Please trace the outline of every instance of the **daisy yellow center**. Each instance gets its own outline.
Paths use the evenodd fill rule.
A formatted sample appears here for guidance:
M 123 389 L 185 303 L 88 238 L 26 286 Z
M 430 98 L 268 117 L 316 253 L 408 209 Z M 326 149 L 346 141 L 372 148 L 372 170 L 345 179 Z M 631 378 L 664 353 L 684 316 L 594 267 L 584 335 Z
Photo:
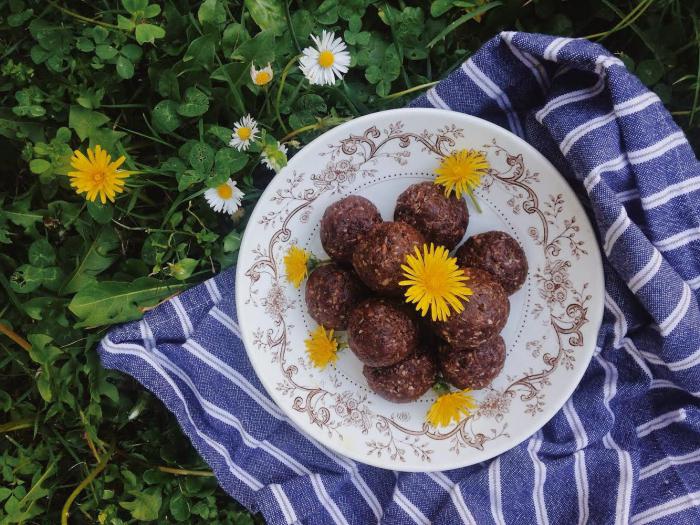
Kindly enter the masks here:
M 240 140 L 244 141 L 249 140 L 252 134 L 252 131 L 250 127 L 239 127 L 236 132 Z
M 472 190 L 480 184 L 482 177 L 488 173 L 489 164 L 484 154 L 476 150 L 457 150 L 442 160 L 440 166 L 435 170 L 436 176 L 435 183 L 443 186 L 445 190 L 445 195 L 448 196 L 453 192 L 460 198 L 472 194 Z
M 224 200 L 228 200 L 232 198 L 233 192 L 232 188 L 227 184 L 226 183 L 219 185 L 216 189 L 218 196 Z
M 255 80 L 255 84 L 260 85 L 264 85 L 270 82 L 271 78 L 272 78 L 269 72 L 265 71 L 260 71 L 256 73 Z
M 318 59 L 318 64 L 324 68 L 328 68 L 332 66 L 335 60 L 334 54 L 331 51 L 325 50 L 320 53 Z
M 472 290 L 466 286 L 465 282 L 469 279 L 459 267 L 455 258 L 450 256 L 446 248 L 442 246 L 435 247 L 431 242 L 429 247 L 425 244 L 422 251 L 416 246 L 414 255 L 406 256 L 406 264 L 401 266 L 405 280 L 399 281 L 399 285 L 407 287 L 405 294 L 406 302 L 416 304 L 416 310 L 420 312 L 422 316 L 426 316 L 429 310 L 433 321 L 446 321 L 453 311 L 460 313 L 464 310 L 463 302 L 472 294 Z

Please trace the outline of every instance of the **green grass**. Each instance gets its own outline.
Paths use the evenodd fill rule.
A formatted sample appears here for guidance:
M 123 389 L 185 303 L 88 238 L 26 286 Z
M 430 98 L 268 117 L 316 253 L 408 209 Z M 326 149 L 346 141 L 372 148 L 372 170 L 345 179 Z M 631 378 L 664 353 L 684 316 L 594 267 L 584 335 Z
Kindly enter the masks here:
M 132 319 L 167 296 L 234 264 L 245 219 L 270 174 L 259 166 L 260 150 L 286 140 L 298 148 L 329 127 L 361 114 L 402 105 L 455 68 L 498 31 L 508 29 L 594 38 L 620 56 L 662 99 L 697 146 L 700 55 L 697 1 L 666 0 L 562 2 L 555 0 L 474 2 L 446 0 L 420 2 L 355 0 L 297 1 L 220 1 L 74 0 L 68 1 L 0 0 L 0 253 L 0 524 L 61 522 L 119 524 L 146 521 L 196 523 L 250 523 L 258 521 L 225 495 L 163 406 L 131 379 L 100 369 L 94 346 L 111 324 Z M 100 143 L 115 156 L 126 155 L 126 168 L 137 172 L 114 204 L 104 206 L 88 203 L 70 188 L 66 174 L 72 150 Z M 332 87 L 311 87 L 296 67 L 296 56 L 323 27 L 340 33 L 349 44 L 354 64 L 344 81 Z M 244 210 L 232 218 L 213 213 L 201 194 L 231 175 L 246 193 Z M 246 153 L 237 153 L 226 145 L 232 124 L 248 111 L 259 120 L 265 139 Z M 252 60 L 258 66 L 271 62 L 276 76 L 265 90 L 252 85 L 248 71 Z

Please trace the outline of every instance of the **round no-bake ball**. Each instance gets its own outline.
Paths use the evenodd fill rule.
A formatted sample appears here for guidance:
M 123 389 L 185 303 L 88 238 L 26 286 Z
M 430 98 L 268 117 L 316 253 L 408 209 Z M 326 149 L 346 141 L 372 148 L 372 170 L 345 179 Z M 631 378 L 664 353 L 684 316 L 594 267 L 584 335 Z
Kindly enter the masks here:
M 439 349 L 439 355 L 440 369 L 445 380 L 460 389 L 470 389 L 475 390 L 487 387 L 502 370 L 506 356 L 506 347 L 501 335 L 497 335 L 473 348 L 456 349 L 448 345 L 442 345 Z
M 469 280 L 465 283 L 473 292 L 468 301 L 463 301 L 464 309 L 460 314 L 453 311 L 446 321 L 442 322 L 438 321 L 432 322 L 436 333 L 455 348 L 475 347 L 500 332 L 506 324 L 510 308 L 507 294 L 503 288 L 490 273 L 476 268 L 468 267 L 463 269 Z
M 414 254 L 414 247 L 421 247 L 425 241 L 423 235 L 410 225 L 400 222 L 384 222 L 373 226 L 358 242 L 352 259 L 353 265 L 358 275 L 369 288 L 377 292 L 389 295 L 400 296 L 404 290 L 398 283 L 402 278 L 401 265 L 405 263 L 405 259 L 408 254 Z
M 305 299 L 309 313 L 314 320 L 325 327 L 337 330 L 345 330 L 351 310 L 367 295 L 367 290 L 354 273 L 335 264 L 331 263 L 321 265 L 314 269 L 308 277 L 305 293 Z
M 428 241 L 446 247 L 450 250 L 458 244 L 466 232 L 469 218 L 466 201 L 453 195 L 446 197 L 441 186 L 429 181 L 410 185 L 398 198 L 394 214 L 394 220 L 407 223 L 423 234 Z
M 419 343 L 419 332 L 417 323 L 410 310 L 400 303 L 384 298 L 371 298 L 361 303 L 351 312 L 348 327 L 348 344 L 350 348 L 361 361 L 369 366 L 378 367 L 390 366 L 401 361 L 417 350 Z
M 502 285 L 507 294 L 511 294 L 521 288 L 526 279 L 528 271 L 528 264 L 524 251 L 515 239 L 505 232 L 499 231 L 491 231 L 471 236 L 457 251 L 458 263 L 462 266 L 477 268 L 485 270 L 492 274 Z
M 386 367 L 372 367 L 365 365 L 363 369 L 363 373 L 371 389 L 385 399 L 395 402 L 410 402 L 419 398 L 435 384 L 437 368 L 433 359 L 426 351 L 418 350 L 405 359 L 396 364 Z
M 325 211 L 321 221 L 320 232 L 320 237 L 324 250 L 335 262 L 350 264 L 352 260 L 352 255 L 359 238 L 374 225 L 382 222 L 381 216 L 375 205 L 366 198 L 355 195 L 351 195 L 333 203 Z

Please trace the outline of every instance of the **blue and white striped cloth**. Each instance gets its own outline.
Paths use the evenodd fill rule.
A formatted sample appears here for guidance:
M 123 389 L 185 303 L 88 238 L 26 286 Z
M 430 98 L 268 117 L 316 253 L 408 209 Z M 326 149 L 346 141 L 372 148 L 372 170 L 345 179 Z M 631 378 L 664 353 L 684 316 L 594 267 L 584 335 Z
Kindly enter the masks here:
M 551 160 L 580 193 L 596 220 L 605 254 L 606 311 L 596 353 L 583 380 L 563 409 L 533 438 L 488 463 L 439 474 L 398 473 L 365 466 L 332 453 L 299 433 L 266 395 L 246 357 L 235 318 L 233 270 L 228 270 L 148 313 L 143 320 L 114 329 L 101 343 L 100 352 L 104 365 L 132 375 L 166 404 L 228 493 L 251 510 L 262 512 L 270 524 L 468 523 L 489 524 L 651 523 L 700 524 L 700 315 L 697 292 L 700 282 L 700 167 L 689 144 L 660 101 L 607 50 L 587 41 L 506 31 L 496 37 L 445 80 L 414 102 L 413 106 L 433 106 L 477 115 L 503 126 L 533 144 Z

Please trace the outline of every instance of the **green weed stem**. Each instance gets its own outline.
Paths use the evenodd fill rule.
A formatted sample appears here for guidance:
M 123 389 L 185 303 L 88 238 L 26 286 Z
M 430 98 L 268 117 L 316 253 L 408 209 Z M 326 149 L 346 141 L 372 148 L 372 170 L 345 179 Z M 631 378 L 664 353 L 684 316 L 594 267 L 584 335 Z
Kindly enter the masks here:
M 104 455 L 99 463 L 90 472 L 84 480 L 73 490 L 64 504 L 61 513 L 61 525 L 68 525 L 68 517 L 70 508 L 73 502 L 78 496 L 106 467 L 113 453 L 113 448 L 110 448 Z
M 81 15 L 62 6 L 53 1 L 49 0 L 48 2 L 51 6 L 72 17 L 83 22 L 92 24 L 100 26 L 107 28 L 121 30 L 118 26 Z

